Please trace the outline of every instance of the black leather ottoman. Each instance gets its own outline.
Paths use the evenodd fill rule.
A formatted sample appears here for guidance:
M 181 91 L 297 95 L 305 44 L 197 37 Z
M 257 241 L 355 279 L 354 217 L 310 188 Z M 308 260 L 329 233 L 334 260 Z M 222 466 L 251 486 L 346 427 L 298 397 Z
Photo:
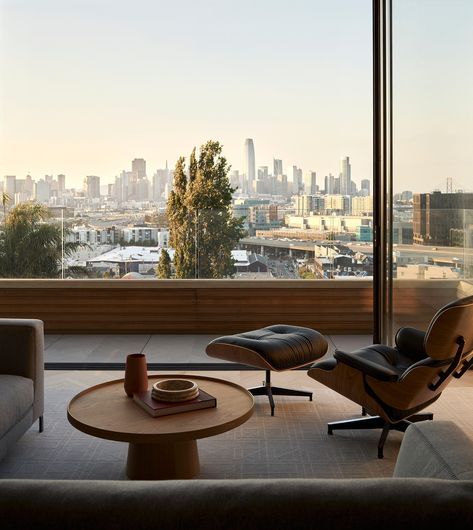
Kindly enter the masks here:
M 325 355 L 329 345 L 322 334 L 310 328 L 280 324 L 238 334 L 223 336 L 213 340 L 206 346 L 206 352 L 208 356 L 248 365 L 266 370 L 266 379 L 260 387 L 250 388 L 249 391 L 254 395 L 268 395 L 272 417 L 275 409 L 273 395 L 302 396 L 309 397 L 312 401 L 312 392 L 276 387 L 272 386 L 270 376 L 272 371 L 282 371 L 295 369 L 310 364 Z

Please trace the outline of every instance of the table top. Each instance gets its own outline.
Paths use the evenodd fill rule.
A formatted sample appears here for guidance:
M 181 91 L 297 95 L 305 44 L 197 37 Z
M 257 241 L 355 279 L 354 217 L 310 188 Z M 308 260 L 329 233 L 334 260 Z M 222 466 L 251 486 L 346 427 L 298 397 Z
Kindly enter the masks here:
M 228 431 L 244 423 L 253 413 L 254 401 L 253 396 L 244 388 L 234 383 L 219 379 L 196 375 L 169 374 L 149 375 L 149 389 L 158 380 L 173 378 L 183 378 L 195 381 L 201 389 L 217 398 L 217 407 L 173 414 L 160 417 L 153 417 L 124 393 L 124 379 L 113 380 L 93 386 L 77 394 L 69 403 L 67 413 L 68 420 L 77 429 L 88 434 L 101 438 L 132 443 L 166 443 L 203 438 Z

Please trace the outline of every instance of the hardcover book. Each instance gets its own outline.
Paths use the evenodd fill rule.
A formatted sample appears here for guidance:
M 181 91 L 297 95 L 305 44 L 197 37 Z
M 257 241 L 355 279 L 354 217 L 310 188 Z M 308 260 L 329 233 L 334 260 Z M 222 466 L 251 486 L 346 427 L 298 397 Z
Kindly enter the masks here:
M 134 393 L 133 396 L 134 401 L 151 415 L 155 417 L 196 410 L 201 409 L 216 407 L 217 403 L 217 399 L 199 388 L 199 395 L 195 398 L 187 401 L 179 402 L 171 402 L 159 401 L 153 398 L 151 394 L 151 390 L 143 392 Z

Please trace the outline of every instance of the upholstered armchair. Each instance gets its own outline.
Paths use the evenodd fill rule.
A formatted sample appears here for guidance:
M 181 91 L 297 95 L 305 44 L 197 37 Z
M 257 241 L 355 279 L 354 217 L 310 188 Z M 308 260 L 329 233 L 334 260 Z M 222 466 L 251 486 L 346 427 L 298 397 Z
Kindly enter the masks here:
M 328 423 L 328 434 L 338 429 L 361 429 L 382 428 L 382 433 L 378 445 L 378 457 L 383 458 L 383 447 L 389 431 L 393 429 L 404 432 L 411 422 L 432 419 L 432 413 L 419 413 L 438 399 L 452 379 L 461 377 L 473 363 L 473 295 L 445 305 L 433 317 L 426 331 L 402 327 L 395 336 L 395 348 L 380 344 L 375 344 L 350 352 L 336 350 L 332 358 L 319 361 L 308 370 L 308 375 L 361 406 L 365 417 Z
M 43 432 L 44 394 L 44 335 L 43 322 L 35 319 L 10 319 L 0 318 L 0 460 L 4 457 L 8 450 L 31 426 L 35 421 L 39 419 L 39 431 Z

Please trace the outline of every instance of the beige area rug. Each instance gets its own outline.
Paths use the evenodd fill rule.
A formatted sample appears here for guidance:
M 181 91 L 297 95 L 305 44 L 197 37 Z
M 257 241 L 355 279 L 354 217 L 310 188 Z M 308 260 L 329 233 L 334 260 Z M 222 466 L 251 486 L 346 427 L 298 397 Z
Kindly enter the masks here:
M 360 416 L 360 407 L 300 373 L 291 376 L 290 385 L 296 387 L 295 380 L 303 383 L 300 387 L 314 390 L 314 401 L 310 402 L 305 398 L 276 397 L 276 415 L 271 418 L 267 397 L 257 397 L 254 415 L 248 422 L 233 430 L 217 436 L 198 441 L 202 471 L 198 478 L 336 478 L 387 477 L 392 475 L 403 433 L 391 432 L 385 445 L 385 459 L 377 459 L 377 443 L 380 431 L 337 431 L 330 437 L 327 433 L 327 422 Z M 68 423 L 66 416 L 67 403 L 77 392 L 90 385 L 122 376 L 117 372 L 48 372 L 46 379 L 45 431 L 39 435 L 36 424 L 19 440 L 13 449 L 0 464 L 0 478 L 91 479 L 126 479 L 124 471 L 127 449 L 127 444 L 99 439 L 79 432 Z M 452 384 L 444 392 L 440 399 L 427 410 L 434 412 L 434 419 L 451 419 L 473 437 L 473 416 L 470 405 L 473 399 L 473 386 Z M 246 373 L 212 373 L 208 375 L 236 380 L 255 377 Z M 473 372 L 470 379 L 473 383 Z

